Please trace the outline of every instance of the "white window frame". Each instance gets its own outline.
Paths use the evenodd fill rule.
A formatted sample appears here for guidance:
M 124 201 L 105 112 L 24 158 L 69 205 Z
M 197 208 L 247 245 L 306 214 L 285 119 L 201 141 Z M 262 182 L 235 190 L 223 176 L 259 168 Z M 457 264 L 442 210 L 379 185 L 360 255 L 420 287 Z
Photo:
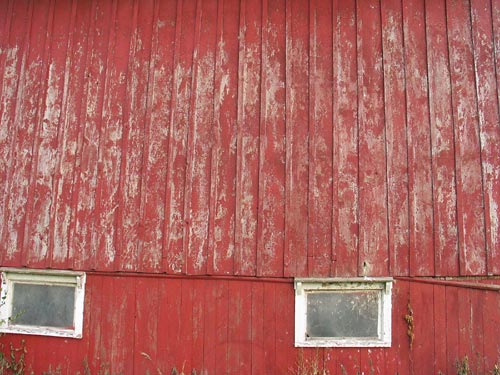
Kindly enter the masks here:
M 84 272 L 48 270 L 19 269 L 11 268 L 0 268 L 2 281 L 1 286 L 0 324 L 0 332 L 33 335 L 53 336 L 75 338 L 81 338 L 83 329 L 83 318 L 86 276 Z M 13 283 L 18 283 L 53 286 L 67 286 L 75 288 L 75 293 L 73 323 L 73 328 L 67 329 L 57 327 L 28 325 L 16 324 L 15 317 L 12 317 L 13 293 L 8 292 L 13 290 Z
M 324 278 L 320 279 L 306 278 L 298 278 L 294 280 L 295 290 L 295 347 L 391 347 L 391 335 L 392 307 L 391 294 L 393 278 L 364 278 Z M 338 292 L 348 290 L 354 290 L 358 291 L 371 290 L 380 290 L 381 296 L 379 301 L 378 320 L 378 338 L 349 337 L 344 338 L 332 337 L 308 337 L 306 332 L 307 318 L 307 294 L 311 292 L 325 291 Z

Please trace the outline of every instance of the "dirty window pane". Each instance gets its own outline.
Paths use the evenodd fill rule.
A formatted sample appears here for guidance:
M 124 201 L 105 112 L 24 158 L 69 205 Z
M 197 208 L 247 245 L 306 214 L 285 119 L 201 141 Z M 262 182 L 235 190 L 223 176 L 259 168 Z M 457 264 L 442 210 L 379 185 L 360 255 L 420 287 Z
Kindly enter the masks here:
M 75 287 L 55 285 L 40 285 L 34 284 L 14 283 L 14 289 L 12 309 L 13 324 L 67 328 L 73 327 L 73 322 L 75 294 Z
M 345 292 L 322 292 L 308 293 L 307 298 L 307 336 L 321 338 L 328 337 L 343 337 L 372 338 L 378 336 L 378 319 L 380 291 L 347 291 Z

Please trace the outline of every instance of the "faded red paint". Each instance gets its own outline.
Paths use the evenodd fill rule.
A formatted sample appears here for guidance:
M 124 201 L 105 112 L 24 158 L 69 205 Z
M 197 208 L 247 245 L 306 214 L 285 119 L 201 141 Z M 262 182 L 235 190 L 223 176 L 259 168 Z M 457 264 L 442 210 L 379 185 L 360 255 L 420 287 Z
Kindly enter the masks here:
M 217 2 L 117 3 L 102 1 L 80 4 L 6 2 L 2 38 L 2 227 L 2 257 L 5 265 L 199 274 L 321 276 L 390 275 L 485 275 L 497 271 L 499 158 L 495 151 L 499 140 L 496 70 L 494 8 L 463 2 L 445 8 L 443 3 L 424 4 L 419 1 L 358 3 L 338 0 L 328 6 L 317 2 L 249 3 Z
M 299 351 L 293 347 L 293 284 L 285 279 L 265 280 L 213 276 L 190 279 L 181 277 L 102 274 L 88 274 L 84 332 L 81 340 L 35 336 L 10 335 L 2 338 L 2 342 L 26 340 L 28 352 L 25 360 L 33 365 L 36 372 L 60 366 L 62 373 L 74 374 L 83 370 L 82 362 L 85 358 L 94 374 L 102 364 L 108 364 L 110 373 L 136 374 L 157 373 L 169 374 L 174 366 L 179 370 L 183 365 L 186 373 L 195 368 L 198 374 L 290 374 L 301 354 L 307 359 L 319 358 L 330 374 L 351 374 L 357 371 L 378 374 L 422 374 L 455 373 L 455 359 L 468 355 L 474 368 L 490 370 L 498 359 L 498 330 L 484 326 L 488 321 L 493 327 L 500 322 L 497 311 L 500 307 L 500 284 L 490 290 L 477 289 L 452 283 L 423 283 L 401 280 L 396 282 L 393 298 L 393 344 L 391 348 L 369 350 L 344 348 L 316 349 L 310 348 Z M 403 316 L 407 314 L 408 301 L 413 309 L 414 325 L 414 340 L 411 348 L 407 334 L 408 328 Z M 477 357 L 478 350 L 485 357 Z
M 258 374 L 285 371 L 298 357 L 293 345 L 293 294 L 289 277 L 418 276 L 493 277 L 500 276 L 500 78 L 500 2 L 475 0 L 328 0 L 196 0 L 118 0 L 69 1 L 0 0 L 0 262 L 2 266 L 136 272 L 144 278 L 92 275 L 89 284 L 85 339 L 64 344 L 59 339 L 29 338 L 33 358 L 43 370 L 64 350 L 67 370 L 75 369 L 84 352 L 95 368 L 101 360 L 110 361 L 114 372 L 141 373 L 154 362 L 167 372 L 169 367 L 186 365 L 212 373 Z M 333 375 L 374 367 L 375 374 L 453 372 L 454 360 L 466 353 L 484 352 L 479 370 L 490 370 L 500 353 L 488 324 L 498 325 L 498 294 L 442 285 L 413 284 L 406 280 L 395 283 L 393 348 L 372 350 L 324 349 L 318 354 Z M 409 299 L 418 319 L 415 346 L 410 350 L 402 319 Z M 229 275 L 229 279 L 195 279 L 202 275 Z M 434 342 L 417 341 L 429 332 Z M 117 321 L 121 323 L 108 335 L 106 331 Z M 185 278 L 154 278 L 166 274 Z

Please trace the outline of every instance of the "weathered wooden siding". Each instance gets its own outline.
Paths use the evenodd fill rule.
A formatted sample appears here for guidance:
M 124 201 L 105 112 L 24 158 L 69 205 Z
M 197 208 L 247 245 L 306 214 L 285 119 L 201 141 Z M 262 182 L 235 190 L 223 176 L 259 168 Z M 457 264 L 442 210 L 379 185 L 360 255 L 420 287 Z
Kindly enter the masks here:
M 171 277 L 125 276 L 88 274 L 83 339 L 79 340 L 33 336 L 25 337 L 10 335 L 1 338 L 0 342 L 17 344 L 25 338 L 27 350 L 26 361 L 32 365 L 37 374 L 59 367 L 61 374 L 83 373 L 83 360 L 87 360 L 93 374 L 106 367 L 111 374 L 170 374 L 174 365 L 179 371 L 184 365 L 185 373 L 191 373 L 191 368 L 204 375 L 232 374 L 237 375 L 296 374 L 296 364 L 302 354 L 305 361 L 314 361 L 317 357 L 319 366 L 327 369 L 330 375 L 361 374 L 386 375 L 435 374 L 456 374 L 456 361 L 468 356 L 474 374 L 489 374 L 500 358 L 499 326 L 500 293 L 496 290 L 484 290 L 446 284 L 412 282 L 397 280 L 394 288 L 393 331 L 393 344 L 391 348 L 354 349 L 350 348 L 298 349 L 293 348 L 294 321 L 293 283 L 287 280 L 251 279 L 212 277 L 195 279 Z M 414 337 L 411 347 L 405 315 L 409 314 L 408 302 L 413 310 Z
M 5 266 L 20 266 L 132 271 L 179 274 L 217 274 L 252 276 L 465 275 L 500 274 L 500 126 L 499 122 L 500 2 L 483 0 L 257 1 L 244 0 L 154 1 L 123 0 L 63 1 L 0 0 L 0 263 Z

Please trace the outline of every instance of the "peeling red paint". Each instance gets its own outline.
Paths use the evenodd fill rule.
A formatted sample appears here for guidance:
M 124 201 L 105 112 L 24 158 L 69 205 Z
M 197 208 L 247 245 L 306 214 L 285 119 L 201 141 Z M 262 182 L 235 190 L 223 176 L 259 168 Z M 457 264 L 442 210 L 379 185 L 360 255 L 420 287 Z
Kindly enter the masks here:
M 293 2 L 218 2 L 122 3 L 96 0 L 90 3 L 47 4 L 7 3 L 1 52 L 2 71 L 0 152 L 1 158 L 3 263 L 13 265 L 132 270 L 154 272 L 316 276 L 385 274 L 402 275 L 484 275 L 497 273 L 499 232 L 498 207 L 498 110 L 496 73 L 497 5 L 458 2 L 452 7 L 415 1 L 359 4 L 345 0 L 328 4 Z
M 135 272 L 151 276 L 183 274 L 166 295 L 161 281 L 108 285 L 100 278 L 92 288 L 93 342 L 84 344 L 96 357 L 103 346 L 110 360 L 122 363 L 127 355 L 120 342 L 131 336 L 138 347 L 148 342 L 121 320 L 117 337 L 106 337 L 100 323 L 127 317 L 109 309 L 101 295 L 112 296 L 111 306 L 144 316 L 150 309 L 166 315 L 162 299 L 176 307 L 177 318 L 185 308 L 191 320 L 147 322 L 136 318 L 137 329 L 147 331 L 156 347 L 149 355 L 161 361 L 172 360 L 159 354 L 171 344 L 158 332 L 164 330 L 178 342 L 186 331 L 194 334 L 177 353 L 196 363 L 204 360 L 219 374 L 230 368 L 234 373 L 263 373 L 269 364 L 296 360 L 289 346 L 293 321 L 278 319 L 287 297 L 274 285 L 219 282 L 215 288 L 189 278 L 202 275 L 258 278 L 388 276 L 500 277 L 500 129 L 499 125 L 500 5 L 498 1 L 462 0 L 331 0 L 238 0 L 118 0 L 66 1 L 0 0 L 0 265 L 5 266 Z M 449 323 L 448 352 L 438 351 L 426 370 L 444 370 L 450 359 L 442 356 L 465 353 L 463 332 L 456 333 L 464 321 L 469 324 L 495 309 L 478 303 L 481 297 L 405 284 L 395 292 L 396 312 L 403 315 L 408 295 L 420 301 L 414 313 L 437 316 L 432 332 L 440 332 L 446 322 L 443 311 L 461 310 Z M 409 373 L 411 364 L 391 357 L 391 352 L 325 349 L 320 355 L 334 373 L 341 373 L 340 360 L 351 370 L 375 361 L 379 373 Z M 146 285 L 157 293 L 151 301 L 136 302 Z M 204 324 L 234 310 L 230 323 Z M 220 347 L 195 349 L 217 337 L 221 339 Z M 432 309 L 423 302 L 429 293 L 439 300 Z M 405 335 L 394 340 L 403 351 Z M 143 357 L 133 355 L 138 372 Z M 473 310 L 460 307 L 468 297 Z M 279 344 L 285 346 L 283 357 L 277 354 Z M 272 322 L 263 318 L 264 313 L 277 317 Z M 130 371 L 120 363 L 115 371 Z M 490 356 L 499 355 L 484 344 Z M 486 299 L 495 306 L 497 301 L 489 295 Z

